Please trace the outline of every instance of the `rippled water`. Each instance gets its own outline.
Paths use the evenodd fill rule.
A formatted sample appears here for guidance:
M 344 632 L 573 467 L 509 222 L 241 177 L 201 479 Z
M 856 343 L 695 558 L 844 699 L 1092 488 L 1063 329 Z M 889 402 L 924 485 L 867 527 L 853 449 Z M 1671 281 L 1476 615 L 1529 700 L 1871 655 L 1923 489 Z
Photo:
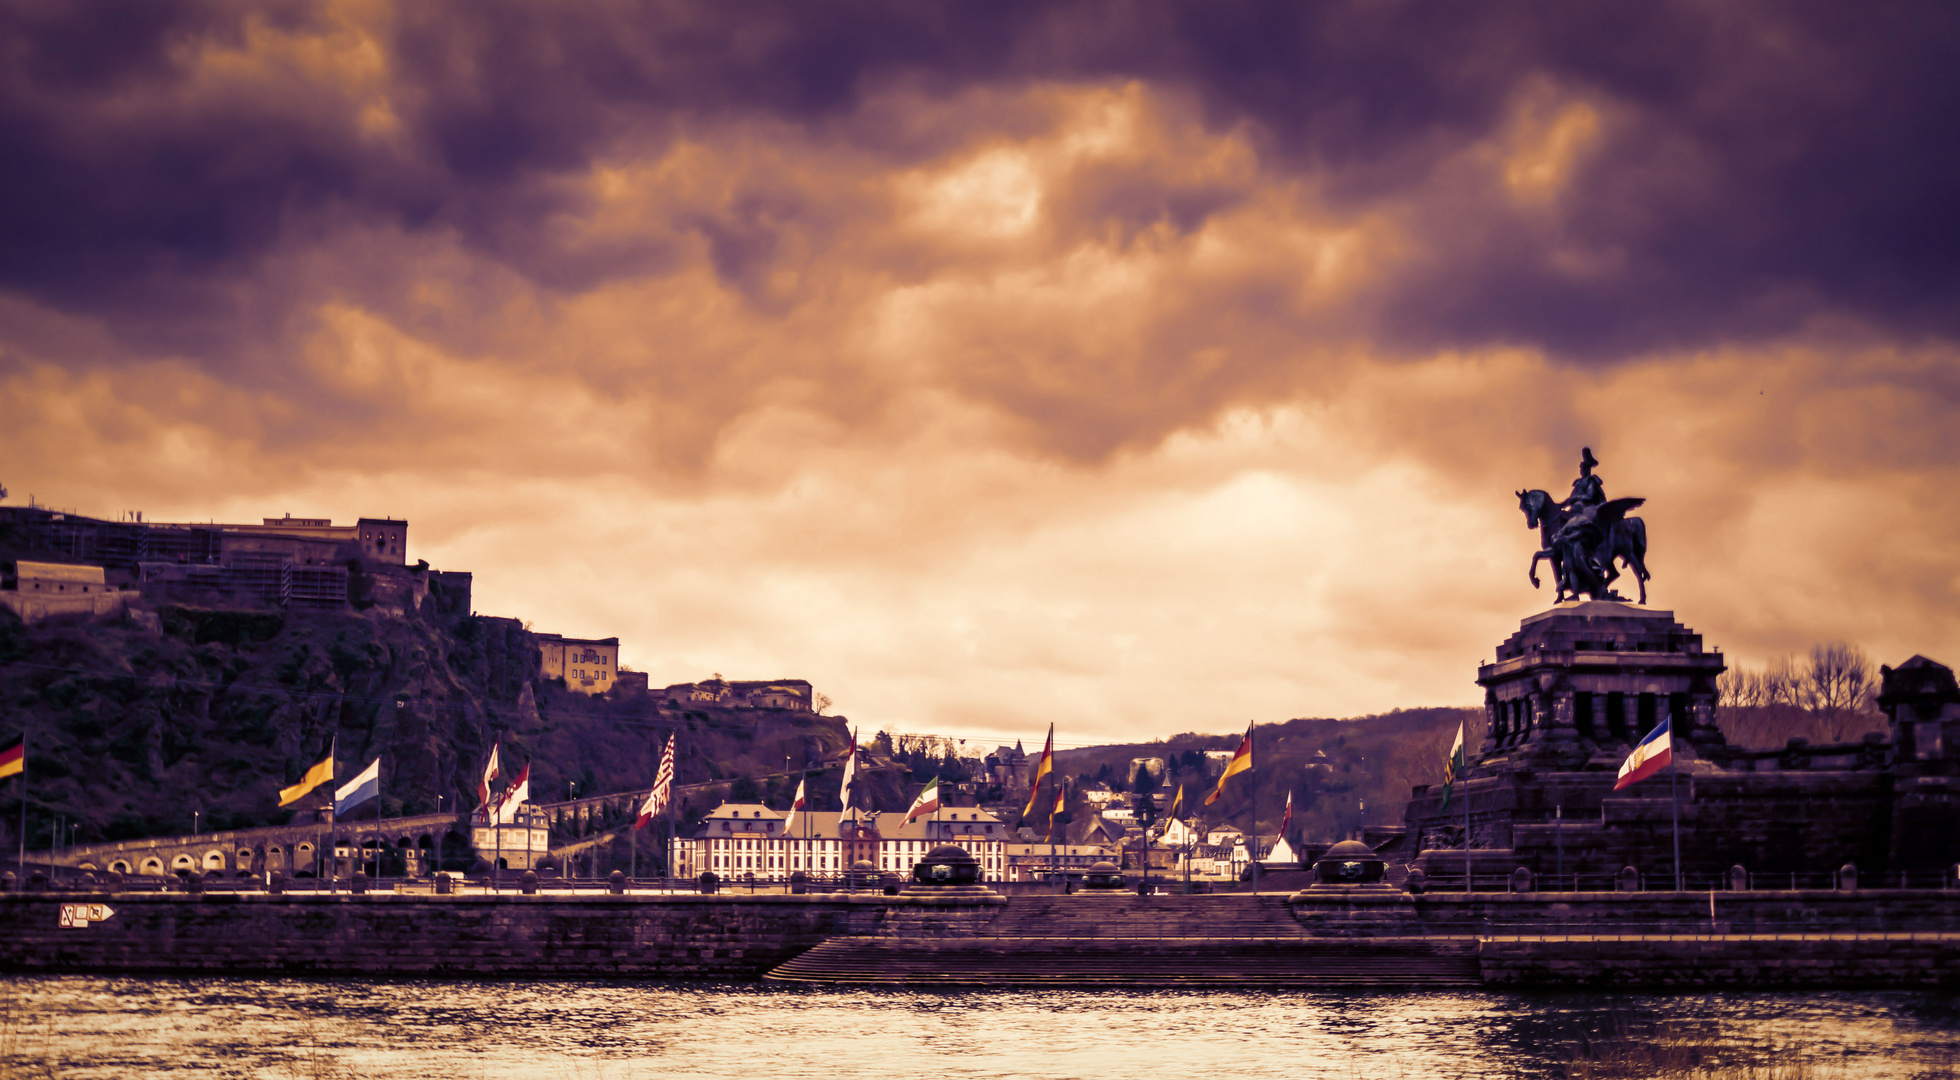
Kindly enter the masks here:
M 80 1077 L 340 1077 L 549 1078 L 899 1076 L 1060 1078 L 1141 1076 L 1337 1078 L 1556 1076 L 1574 1059 L 1662 1042 L 1813 1064 L 1812 1077 L 1928 1078 L 1960 1075 L 1960 996 L 1923 993 L 1699 994 L 1336 993 L 1005 990 L 952 992 L 869 991 L 688 984 L 117 978 L 19 977 L 5 983 L 0 1075 Z

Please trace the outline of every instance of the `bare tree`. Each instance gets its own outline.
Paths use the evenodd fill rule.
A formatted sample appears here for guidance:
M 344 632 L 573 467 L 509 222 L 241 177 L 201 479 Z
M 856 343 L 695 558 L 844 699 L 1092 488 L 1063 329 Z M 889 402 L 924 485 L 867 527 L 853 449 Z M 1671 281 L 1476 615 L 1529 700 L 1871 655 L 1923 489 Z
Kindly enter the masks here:
M 820 715 L 824 714 L 833 704 L 832 699 L 820 692 L 815 694 L 813 702 L 814 711 Z
M 1834 742 L 1842 742 L 1853 727 L 1863 726 L 1860 705 L 1868 699 L 1873 681 L 1873 667 L 1868 656 L 1854 646 L 1841 641 L 1814 645 L 1810 651 L 1808 664 L 1803 671 L 1803 698 L 1806 705 L 1820 721 L 1827 736 Z

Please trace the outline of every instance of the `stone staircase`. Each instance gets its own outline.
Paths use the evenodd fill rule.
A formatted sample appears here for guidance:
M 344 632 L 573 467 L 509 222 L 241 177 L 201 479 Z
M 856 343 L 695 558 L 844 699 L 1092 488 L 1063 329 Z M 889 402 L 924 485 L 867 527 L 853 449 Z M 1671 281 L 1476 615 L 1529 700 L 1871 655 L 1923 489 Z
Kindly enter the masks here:
M 1473 987 L 1482 983 L 1475 942 L 1470 939 L 1344 939 L 1308 937 L 1280 896 L 1221 895 L 1138 897 L 1131 893 L 1017 896 L 981 933 L 960 937 L 858 936 L 832 938 L 767 974 L 770 981 L 875 985 L 1227 986 L 1308 989 L 1336 987 Z

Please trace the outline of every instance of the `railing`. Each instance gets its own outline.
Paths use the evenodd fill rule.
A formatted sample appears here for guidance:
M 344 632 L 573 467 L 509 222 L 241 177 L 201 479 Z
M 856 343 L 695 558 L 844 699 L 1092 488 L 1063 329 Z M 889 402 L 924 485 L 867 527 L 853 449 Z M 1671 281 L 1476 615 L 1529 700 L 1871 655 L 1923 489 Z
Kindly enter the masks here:
M 1830 871 L 1806 871 L 1802 872 L 1746 872 L 1746 888 L 1753 891 L 1839 890 L 1838 874 Z M 1858 875 L 1857 891 L 1900 888 L 1938 890 L 1960 888 L 1960 883 L 1951 871 L 1933 870 Z M 1534 874 L 1531 892 L 1623 892 L 1622 874 L 1573 874 Z M 1694 871 L 1682 875 L 1681 883 L 1685 892 L 1733 891 L 1732 880 L 1727 872 Z M 1464 893 L 1464 875 L 1438 872 L 1426 875 L 1423 891 L 1428 894 Z M 1676 877 L 1671 871 L 1662 870 L 1639 873 L 1636 892 L 1675 891 Z M 1475 893 L 1513 892 L 1512 875 L 1476 873 L 1473 878 Z

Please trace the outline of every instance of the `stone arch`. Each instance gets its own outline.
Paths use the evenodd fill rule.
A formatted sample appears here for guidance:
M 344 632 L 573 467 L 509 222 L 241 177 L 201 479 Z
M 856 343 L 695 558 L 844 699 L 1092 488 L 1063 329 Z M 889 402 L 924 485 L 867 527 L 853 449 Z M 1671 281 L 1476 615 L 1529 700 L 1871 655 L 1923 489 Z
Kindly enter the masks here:
M 125 860 L 118 859 L 111 863 L 110 868 L 111 872 L 128 875 L 131 872 L 129 863 Z
M 163 876 L 165 872 L 163 860 L 155 855 L 143 860 L 141 867 L 141 873 L 150 876 Z
M 196 871 L 196 860 L 190 854 L 180 853 L 171 860 L 171 873 L 181 874 Z
M 284 851 L 277 845 L 268 846 L 266 854 L 266 869 L 271 870 L 285 870 Z
M 236 866 L 241 870 L 249 870 L 258 860 L 253 849 L 248 847 L 239 847 L 237 851 L 237 861 Z
M 207 870 L 224 870 L 226 866 L 226 860 L 224 852 L 213 848 L 205 853 L 202 860 L 202 869 Z

